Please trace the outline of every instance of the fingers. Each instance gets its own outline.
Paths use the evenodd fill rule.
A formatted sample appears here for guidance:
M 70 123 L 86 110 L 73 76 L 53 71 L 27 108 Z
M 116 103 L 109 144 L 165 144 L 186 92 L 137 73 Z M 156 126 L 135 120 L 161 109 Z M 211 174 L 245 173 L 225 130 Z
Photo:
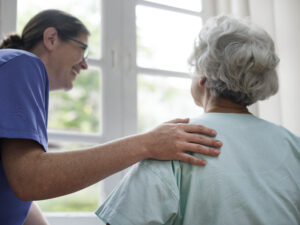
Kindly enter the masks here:
M 199 133 L 214 137 L 217 134 L 215 130 L 211 129 L 201 125 L 191 124 L 183 124 L 181 125 L 186 132 L 193 133 Z
M 187 163 L 196 165 L 200 166 L 204 166 L 206 165 L 206 161 L 200 158 L 198 158 L 186 153 L 182 153 L 181 155 L 180 153 L 179 160 Z
M 193 143 L 198 144 L 209 146 L 217 148 L 220 148 L 222 145 L 222 143 L 218 140 L 208 137 L 198 134 L 188 133 L 186 135 L 186 141 Z
M 180 160 L 189 163 L 197 165 L 206 165 L 205 161 L 187 153 L 187 152 L 191 152 L 199 154 L 207 155 L 217 157 L 220 153 L 220 151 L 216 149 L 222 146 L 221 142 L 210 137 L 216 135 L 216 132 L 213 130 L 205 127 L 201 125 L 190 124 L 186 124 L 183 122 L 188 122 L 188 119 L 176 119 L 164 124 L 163 124 L 150 132 L 145 134 L 146 140 L 146 147 L 145 147 L 147 155 L 146 157 L 161 160 Z
M 213 156 L 215 157 L 219 155 L 220 153 L 220 151 L 216 149 L 210 148 L 199 144 L 189 143 L 185 143 L 184 145 L 184 149 L 186 149 L 186 151 L 192 152 L 205 155 Z
M 189 122 L 189 118 L 182 119 L 178 118 L 171 120 L 164 123 L 188 123 Z

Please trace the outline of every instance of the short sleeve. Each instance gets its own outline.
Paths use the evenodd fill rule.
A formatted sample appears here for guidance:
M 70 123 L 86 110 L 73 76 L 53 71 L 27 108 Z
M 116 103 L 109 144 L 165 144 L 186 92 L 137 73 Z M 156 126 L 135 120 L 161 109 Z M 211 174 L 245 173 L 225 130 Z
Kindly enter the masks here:
M 166 162 L 150 160 L 147 160 L 133 166 L 120 183 L 113 191 L 105 201 L 103 205 L 96 211 L 96 215 L 105 223 L 109 223 L 111 225 L 126 225 L 171 224 L 177 214 L 179 205 L 179 191 L 176 183 L 176 179 L 173 173 L 171 162 Z
M 48 107 L 49 84 L 47 74 L 44 66 L 40 59 L 33 55 L 26 54 L 22 54 L 12 58 L 5 63 L 0 65 L 0 137 L 5 138 L 18 138 L 34 140 L 41 144 L 46 152 L 48 147 L 47 129 Z

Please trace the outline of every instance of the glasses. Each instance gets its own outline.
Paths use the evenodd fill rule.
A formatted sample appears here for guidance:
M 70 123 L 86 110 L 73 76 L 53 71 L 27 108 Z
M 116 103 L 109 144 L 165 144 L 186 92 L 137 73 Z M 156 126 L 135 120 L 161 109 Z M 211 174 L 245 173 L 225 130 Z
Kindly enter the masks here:
M 80 41 L 69 36 L 64 34 L 64 36 L 68 39 L 73 41 L 79 44 L 83 47 L 84 51 L 82 56 L 82 60 L 87 60 L 88 54 L 88 45 Z

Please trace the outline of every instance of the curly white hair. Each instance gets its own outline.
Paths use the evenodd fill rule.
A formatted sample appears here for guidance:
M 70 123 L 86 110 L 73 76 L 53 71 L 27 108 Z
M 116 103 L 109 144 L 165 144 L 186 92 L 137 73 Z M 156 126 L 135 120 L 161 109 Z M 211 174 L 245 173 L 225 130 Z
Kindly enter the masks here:
M 240 20 L 227 16 L 222 15 L 209 19 L 200 32 L 194 46 L 194 50 L 189 60 L 195 75 L 206 77 L 206 86 L 214 96 L 227 98 L 239 104 L 248 105 L 252 104 L 259 100 L 263 100 L 274 94 L 278 91 L 278 80 L 277 73 L 275 69 L 279 61 L 274 48 L 274 44 L 272 39 L 267 32 L 253 24 L 245 20 Z

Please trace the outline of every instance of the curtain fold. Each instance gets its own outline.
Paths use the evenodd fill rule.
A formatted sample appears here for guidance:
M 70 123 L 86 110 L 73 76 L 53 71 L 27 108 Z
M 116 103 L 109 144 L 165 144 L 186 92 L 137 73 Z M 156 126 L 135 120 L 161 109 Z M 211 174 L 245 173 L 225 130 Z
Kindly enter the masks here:
M 276 39 L 278 47 L 278 51 L 281 61 L 279 66 L 280 90 L 282 124 L 300 137 L 300 90 L 299 86 L 300 82 L 300 32 L 299 28 L 300 16 L 299 12 L 300 10 L 300 0 L 292 0 L 278 1 L 274 0 L 274 19 Z

